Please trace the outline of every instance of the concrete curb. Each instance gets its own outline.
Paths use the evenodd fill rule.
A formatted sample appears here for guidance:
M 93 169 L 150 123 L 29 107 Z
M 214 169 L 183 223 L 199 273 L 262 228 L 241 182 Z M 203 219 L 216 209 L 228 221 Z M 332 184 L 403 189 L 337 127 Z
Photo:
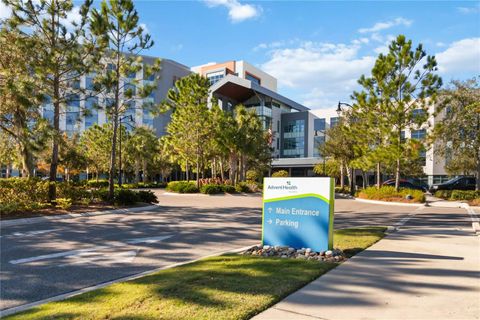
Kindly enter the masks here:
M 149 275 L 157 272 L 163 270 L 192 263 L 207 258 L 229 253 L 238 253 L 244 251 L 248 249 L 253 246 L 248 246 L 244 247 L 216 252 L 210 255 L 200 257 L 196 259 L 192 259 L 184 262 L 175 263 L 170 265 L 154 269 L 109 281 L 92 286 L 70 292 L 45 299 L 11 308 L 5 309 L 0 311 L 0 318 L 30 309 L 37 306 L 50 302 L 64 300 L 71 297 L 98 289 L 102 288 L 115 283 L 128 281 L 137 279 L 141 277 Z
M 418 207 L 426 206 L 426 204 L 424 203 L 410 203 L 392 202 L 384 201 L 372 200 L 356 198 L 353 199 L 356 201 L 361 202 L 374 204 L 389 205 L 401 206 Z
M 472 227 L 473 231 L 476 235 L 480 235 L 480 220 L 477 214 L 473 208 L 472 209 L 468 203 L 462 203 L 461 206 L 463 208 L 468 212 L 471 218 L 472 223 Z
M 109 210 L 99 211 L 80 213 L 74 213 L 61 215 L 47 216 L 42 216 L 30 218 L 15 219 L 7 220 L 0 221 L 0 228 L 20 225 L 31 224 L 53 221 L 76 218 L 81 217 L 89 217 L 102 215 L 113 214 L 122 214 L 133 213 L 142 211 L 155 209 L 159 207 L 157 203 L 156 205 L 145 206 L 139 207 L 125 208 Z

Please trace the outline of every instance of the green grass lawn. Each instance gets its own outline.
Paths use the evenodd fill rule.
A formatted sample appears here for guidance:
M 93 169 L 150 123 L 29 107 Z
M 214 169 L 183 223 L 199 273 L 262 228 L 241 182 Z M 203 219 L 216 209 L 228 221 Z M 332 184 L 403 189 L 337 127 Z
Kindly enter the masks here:
M 165 270 L 131 281 L 111 285 L 107 287 L 79 295 L 63 301 L 49 303 L 9 317 L 4 319 L 113 319 L 117 320 L 192 319 L 247 319 L 262 311 L 336 266 L 336 263 L 322 263 L 297 259 L 266 258 L 231 254 L 205 259 L 189 264 Z M 335 231 L 334 246 L 343 250 L 352 255 L 368 247 L 383 237 L 386 227 L 367 227 L 365 228 L 345 229 Z

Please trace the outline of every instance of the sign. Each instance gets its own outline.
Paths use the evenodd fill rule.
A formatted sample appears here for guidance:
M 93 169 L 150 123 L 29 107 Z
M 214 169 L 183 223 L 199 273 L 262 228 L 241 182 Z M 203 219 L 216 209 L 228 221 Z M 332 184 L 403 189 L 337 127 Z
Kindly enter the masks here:
M 332 249 L 333 243 L 334 188 L 334 182 L 333 178 L 317 177 L 310 178 L 264 178 L 262 229 L 262 245 L 281 246 L 287 246 L 295 248 L 309 248 L 318 252 Z

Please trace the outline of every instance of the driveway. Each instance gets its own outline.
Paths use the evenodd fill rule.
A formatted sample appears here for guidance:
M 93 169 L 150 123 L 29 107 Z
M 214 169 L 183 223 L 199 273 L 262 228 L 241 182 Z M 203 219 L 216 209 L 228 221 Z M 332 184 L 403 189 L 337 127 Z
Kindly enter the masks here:
M 111 214 L 89 217 L 82 217 L 0 228 L 1 266 L 0 309 L 7 309 L 142 272 L 258 243 L 261 237 L 261 197 L 257 195 L 227 195 L 217 196 L 195 195 L 173 195 L 157 190 L 160 206 L 152 210 L 126 214 Z M 400 222 L 416 208 L 370 204 L 340 199 L 335 202 L 335 228 L 342 228 L 365 225 L 392 225 Z

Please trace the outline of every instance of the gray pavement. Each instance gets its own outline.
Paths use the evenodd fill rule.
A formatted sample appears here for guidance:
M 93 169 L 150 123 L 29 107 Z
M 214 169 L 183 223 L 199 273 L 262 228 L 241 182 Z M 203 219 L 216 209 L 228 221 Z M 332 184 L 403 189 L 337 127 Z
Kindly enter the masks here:
M 454 208 L 423 207 L 404 220 L 404 224 L 399 231 L 391 234 L 376 244 L 283 300 L 271 308 L 253 318 L 257 320 L 272 319 L 329 319 L 480 319 L 480 238 L 472 232 L 470 217 L 464 209 Z
M 194 195 L 169 195 L 157 190 L 161 204 L 157 208 L 133 213 L 111 214 L 88 217 L 80 217 L 0 228 L 0 247 L 1 251 L 0 266 L 0 309 L 7 309 L 131 275 L 225 251 L 259 243 L 261 235 L 261 197 L 257 195 L 234 195 L 216 196 Z M 342 228 L 363 225 L 391 225 L 403 221 L 415 208 L 375 205 L 348 200 L 336 200 L 335 227 Z

